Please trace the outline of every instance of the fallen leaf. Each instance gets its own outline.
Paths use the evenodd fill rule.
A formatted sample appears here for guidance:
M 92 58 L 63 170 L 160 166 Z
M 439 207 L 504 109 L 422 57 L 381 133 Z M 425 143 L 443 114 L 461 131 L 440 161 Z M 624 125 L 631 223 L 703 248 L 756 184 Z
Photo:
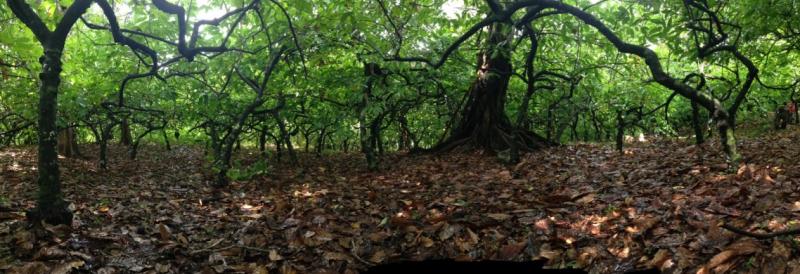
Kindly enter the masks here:
M 386 255 L 384 251 L 382 250 L 378 250 L 377 252 L 373 253 L 369 260 L 370 261 L 374 263 L 381 263 L 386 259 Z
M 487 214 L 487 216 L 493 219 L 501 222 L 509 219 L 512 217 L 511 215 L 502 213 L 489 213 L 491 214 Z
M 270 260 L 273 261 L 279 261 L 284 259 L 276 250 L 272 249 L 273 250 L 270 250 L 268 255 Z
M 506 261 L 511 260 L 515 258 L 527 245 L 526 240 L 521 242 L 508 244 L 501 247 L 498 254 L 498 259 Z

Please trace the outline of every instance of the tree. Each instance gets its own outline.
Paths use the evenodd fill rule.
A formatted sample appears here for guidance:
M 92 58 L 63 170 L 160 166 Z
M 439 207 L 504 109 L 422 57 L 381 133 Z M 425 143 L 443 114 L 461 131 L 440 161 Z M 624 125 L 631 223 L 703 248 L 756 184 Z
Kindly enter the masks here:
M 58 130 L 56 126 L 57 98 L 61 80 L 60 75 L 62 68 L 61 60 L 66 40 L 70 31 L 79 18 L 88 8 L 92 4 L 92 0 L 77 0 L 72 3 L 52 32 L 42 20 L 24 0 L 7 0 L 8 5 L 19 20 L 23 22 L 34 34 L 44 52 L 40 60 L 43 69 L 39 75 L 40 82 L 39 95 L 38 140 L 38 175 L 37 184 L 39 188 L 36 208 L 29 212 L 28 219 L 35 223 L 41 220 L 53 224 L 71 224 L 72 215 L 63 199 L 59 177 L 57 150 L 57 140 Z

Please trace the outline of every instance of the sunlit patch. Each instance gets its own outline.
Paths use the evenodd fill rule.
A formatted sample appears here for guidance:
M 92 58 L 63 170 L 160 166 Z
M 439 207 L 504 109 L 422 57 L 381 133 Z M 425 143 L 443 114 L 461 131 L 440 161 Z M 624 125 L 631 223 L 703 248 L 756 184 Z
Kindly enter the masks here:
M 771 219 L 768 223 L 767 227 L 773 230 L 779 230 L 784 228 L 785 227 L 786 219 L 784 218 L 779 218 L 775 219 Z
M 626 247 L 622 248 L 609 248 L 608 251 L 615 256 L 622 259 L 628 258 L 630 254 L 630 248 Z
M 727 175 L 715 175 L 710 178 L 710 182 L 715 183 L 724 182 L 722 181 L 727 181 L 728 177 Z
M 797 201 L 793 203 L 792 207 L 792 211 L 800 211 L 800 201 Z
M 248 204 L 242 204 L 240 207 L 241 210 L 244 211 L 257 211 L 262 209 L 262 206 L 255 206 Z
M 307 189 L 303 189 L 305 190 L 297 190 L 293 192 L 293 195 L 296 197 L 310 197 L 314 194 Z
M 632 150 L 627 149 L 623 151 L 624 155 L 631 155 L 631 156 L 635 154 L 633 150 Z
M 18 163 L 14 162 L 9 168 L 10 171 L 21 171 L 22 169 L 22 168 Z
M 674 266 L 674 261 L 673 263 L 672 259 L 668 259 L 662 264 L 661 269 L 668 269 Z
M 542 230 L 549 231 L 550 223 L 547 219 L 540 219 L 535 222 L 534 226 L 538 229 Z
M 323 189 L 316 191 L 312 191 L 309 186 L 308 184 L 304 184 L 300 189 L 294 191 L 293 194 L 294 197 L 300 197 L 307 198 L 317 196 L 321 196 L 325 195 L 329 192 L 327 189 Z

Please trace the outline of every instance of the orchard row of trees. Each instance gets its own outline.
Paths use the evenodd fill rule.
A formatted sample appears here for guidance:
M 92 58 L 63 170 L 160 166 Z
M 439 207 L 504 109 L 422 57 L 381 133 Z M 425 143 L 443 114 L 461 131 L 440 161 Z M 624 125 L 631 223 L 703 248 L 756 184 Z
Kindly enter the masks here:
M 0 145 L 38 144 L 38 207 L 28 215 L 35 221 L 69 224 L 71 217 L 61 194 L 57 154 L 79 155 L 77 143 L 99 143 L 98 166 L 108 168 L 107 146 L 117 139 L 135 159 L 141 142 L 157 142 L 169 149 L 172 142 L 206 144 L 217 187 L 225 187 L 229 180 L 234 150 L 243 146 L 257 148 L 265 156 L 297 162 L 296 151 L 361 151 L 370 170 L 379 168 L 381 155 L 388 151 L 441 152 L 464 146 L 509 154 L 511 163 L 518 161 L 522 153 L 570 141 L 615 141 L 621 150 L 623 137 L 634 132 L 666 136 L 693 136 L 698 144 L 715 135 L 733 167 L 743 159 L 736 149 L 735 128 L 740 121 L 760 119 L 795 96 L 800 45 L 799 4 L 792 0 L 712 1 L 509 0 L 325 1 L 297 0 L 178 1 L 174 0 L 130 1 L 83 0 L 43 1 L 6 0 L 0 7 Z

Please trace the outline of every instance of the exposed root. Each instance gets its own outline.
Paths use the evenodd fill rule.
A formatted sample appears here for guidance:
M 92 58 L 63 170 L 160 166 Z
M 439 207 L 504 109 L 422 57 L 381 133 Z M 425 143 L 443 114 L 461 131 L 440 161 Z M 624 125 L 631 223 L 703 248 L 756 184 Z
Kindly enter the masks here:
M 493 151 L 501 151 L 515 147 L 521 151 L 530 152 L 542 148 L 552 146 L 557 144 L 551 142 L 531 131 L 523 129 L 512 129 L 506 130 L 499 126 L 492 126 L 491 130 L 493 134 L 479 134 L 477 131 L 470 134 L 454 134 L 449 138 L 430 149 L 421 149 L 413 152 L 440 153 L 445 153 L 462 146 L 471 146 L 475 148 Z

